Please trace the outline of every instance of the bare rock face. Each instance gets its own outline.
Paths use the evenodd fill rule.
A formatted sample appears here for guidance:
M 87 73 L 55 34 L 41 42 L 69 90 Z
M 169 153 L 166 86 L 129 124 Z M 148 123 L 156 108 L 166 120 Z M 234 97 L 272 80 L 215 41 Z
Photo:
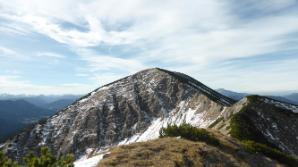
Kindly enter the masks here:
M 184 122 L 190 123 L 199 127 L 207 127 L 221 116 L 226 109 L 234 103 L 234 101 L 216 92 L 194 79 L 183 74 L 155 68 L 142 71 L 99 88 L 90 93 L 42 123 L 36 124 L 34 128 L 17 136 L 5 146 L 8 154 L 18 158 L 22 156 L 30 150 L 40 146 L 46 146 L 50 148 L 58 155 L 64 154 L 69 152 L 74 153 L 77 157 L 83 154 L 90 149 L 103 149 L 110 146 L 138 141 L 142 141 L 158 137 L 159 129 L 168 124 L 180 124 Z

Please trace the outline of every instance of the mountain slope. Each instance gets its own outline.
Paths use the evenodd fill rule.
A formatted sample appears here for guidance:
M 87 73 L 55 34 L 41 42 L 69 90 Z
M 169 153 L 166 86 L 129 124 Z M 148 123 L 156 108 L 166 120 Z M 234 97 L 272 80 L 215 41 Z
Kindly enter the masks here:
M 109 154 L 104 155 L 97 167 L 104 167 L 108 166 L 111 167 L 134 166 L 143 167 L 154 166 L 179 167 L 203 167 L 207 166 L 236 167 L 257 167 L 255 166 L 264 167 L 284 166 L 279 163 L 259 153 L 250 153 L 246 151 L 235 141 L 227 138 L 221 135 L 217 136 L 221 141 L 221 146 L 212 146 L 202 142 L 195 142 L 187 140 L 175 138 L 164 138 L 150 141 L 131 144 L 114 148 L 111 149 Z
M 273 147 L 277 148 L 285 152 L 294 156 L 298 157 L 298 129 L 297 131 L 298 123 L 298 106 L 280 102 L 267 97 L 257 96 L 248 96 L 232 106 L 225 111 L 220 118 L 208 127 L 219 131 L 225 134 L 230 135 L 241 140 L 252 140 L 257 142 L 266 144 Z
M 58 111 L 72 104 L 75 100 L 76 99 L 60 99 L 55 101 L 54 101 L 50 103 L 44 105 L 43 107 L 49 109 L 49 110 Z
M 284 97 L 292 101 L 296 102 L 297 105 L 298 103 L 298 93 L 293 93 Z
M 6 137 L 16 133 L 16 132 L 32 123 L 36 122 L 41 118 L 49 116 L 53 114 L 52 111 L 38 107 L 23 100 L 0 100 L 0 141 L 5 139 Z
M 199 127 L 206 127 L 214 121 L 226 107 L 233 105 L 234 101 L 216 92 L 199 82 L 181 73 L 177 73 L 155 68 L 142 71 L 134 75 L 119 80 L 95 90 L 50 118 L 43 124 L 38 124 L 29 132 L 20 134 L 13 139 L 10 146 L 6 149 L 10 155 L 16 155 L 16 151 L 21 156 L 29 149 L 33 149 L 37 146 L 45 145 L 49 147 L 58 155 L 70 152 L 74 153 L 77 157 L 84 154 L 91 149 L 96 150 L 104 148 L 108 146 L 146 140 L 158 137 L 158 133 L 160 128 L 170 123 L 180 124 L 184 122 L 187 122 Z

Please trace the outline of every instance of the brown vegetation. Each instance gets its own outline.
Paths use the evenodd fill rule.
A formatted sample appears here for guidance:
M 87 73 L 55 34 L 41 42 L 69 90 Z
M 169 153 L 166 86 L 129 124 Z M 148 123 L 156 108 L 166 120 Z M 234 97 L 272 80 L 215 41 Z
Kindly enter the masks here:
M 221 136 L 220 142 L 221 142 L 220 146 L 212 146 L 202 142 L 195 142 L 183 139 L 173 138 L 163 138 L 147 142 L 142 142 L 113 148 L 98 165 L 98 167 L 154 167 L 152 166 L 161 167 L 159 166 L 168 167 L 193 167 L 214 166 L 218 167 L 249 166 L 260 166 L 264 167 L 269 166 L 283 166 L 278 163 L 260 154 L 254 153 L 248 153 L 241 148 L 238 143 L 225 137 Z

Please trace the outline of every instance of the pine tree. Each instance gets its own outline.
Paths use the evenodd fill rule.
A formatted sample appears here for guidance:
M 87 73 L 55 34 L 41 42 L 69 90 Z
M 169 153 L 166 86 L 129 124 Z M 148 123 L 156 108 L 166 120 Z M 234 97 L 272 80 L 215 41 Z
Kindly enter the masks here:
M 41 147 L 40 150 L 40 155 L 35 157 L 33 153 L 29 153 L 24 159 L 25 165 L 27 167 L 73 167 L 74 156 L 70 154 L 68 154 L 65 156 L 60 157 L 59 159 L 55 158 L 47 147 Z

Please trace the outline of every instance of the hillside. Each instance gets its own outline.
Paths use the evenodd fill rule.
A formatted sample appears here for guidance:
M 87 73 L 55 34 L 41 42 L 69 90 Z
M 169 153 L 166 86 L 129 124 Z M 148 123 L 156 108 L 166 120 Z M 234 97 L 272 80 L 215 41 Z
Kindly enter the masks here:
M 284 97 L 286 97 L 286 98 L 292 101 L 295 101 L 297 105 L 298 103 L 298 93 L 293 93 Z
M 219 118 L 211 125 L 209 127 L 222 133 L 237 138 L 241 140 L 252 140 L 272 146 L 294 156 L 298 157 L 298 139 L 297 141 L 298 132 L 297 128 L 298 124 L 298 106 L 280 102 L 266 97 L 258 96 L 248 96 L 232 106 L 222 113 L 222 117 Z
M 0 100 L 0 142 L 9 136 L 10 136 L 16 133 L 22 129 L 32 124 L 37 122 L 39 119 L 47 117 L 53 114 L 54 113 L 50 110 L 44 109 L 31 104 L 24 100 Z
M 97 167 L 120 167 L 124 166 L 139 167 L 159 166 L 170 167 L 201 167 L 210 166 L 233 167 L 265 167 L 284 166 L 277 162 L 261 154 L 255 153 L 250 153 L 246 151 L 235 141 L 220 135 L 222 146 L 212 146 L 202 142 L 195 142 L 183 139 L 171 138 L 164 138 L 146 142 L 142 142 L 118 147 L 111 149 L 109 154 L 105 155 L 98 165 Z
M 60 99 L 46 104 L 42 107 L 49 109 L 49 110 L 58 111 L 63 109 L 71 104 L 76 100 L 74 99 Z

